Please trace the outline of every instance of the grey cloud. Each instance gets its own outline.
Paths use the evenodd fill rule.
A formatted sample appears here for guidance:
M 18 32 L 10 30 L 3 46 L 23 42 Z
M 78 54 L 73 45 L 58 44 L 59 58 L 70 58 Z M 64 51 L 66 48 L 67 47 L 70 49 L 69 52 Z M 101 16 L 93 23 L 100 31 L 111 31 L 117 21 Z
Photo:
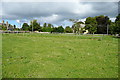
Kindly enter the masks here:
M 2 5 L 2 10 L 3 16 L 2 14 L 3 19 L 14 20 L 20 19 L 21 20 L 23 19 L 30 20 L 34 18 L 37 18 L 41 23 L 46 22 L 43 20 L 45 20 L 49 23 L 57 24 L 62 23 L 66 20 L 71 19 L 69 18 L 79 19 L 83 19 L 87 17 L 92 16 L 90 17 L 101 15 L 106 15 L 112 18 L 116 16 L 117 14 L 118 7 L 117 2 L 79 2 L 81 3 L 77 2 L 76 3 L 74 2 L 33 2 L 35 3 L 31 2 L 3 2 Z

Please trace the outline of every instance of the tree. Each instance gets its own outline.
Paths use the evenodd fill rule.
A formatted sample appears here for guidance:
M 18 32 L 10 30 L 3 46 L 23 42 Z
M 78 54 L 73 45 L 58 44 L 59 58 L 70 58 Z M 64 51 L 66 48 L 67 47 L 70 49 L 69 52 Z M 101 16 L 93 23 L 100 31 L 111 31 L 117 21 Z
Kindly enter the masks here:
M 67 33 L 72 33 L 73 32 L 71 28 L 68 26 L 66 26 L 65 31 Z
M 115 31 L 116 27 L 115 22 L 111 22 L 110 26 L 109 27 L 109 34 L 115 34 L 116 32 Z
M 32 31 L 41 31 L 40 23 L 37 22 L 37 20 L 34 20 L 30 22 L 30 26 L 29 30 Z
M 115 22 L 111 22 L 109 28 L 109 33 L 112 34 L 120 34 L 120 15 L 119 13 L 117 17 L 116 15 L 116 19 Z
M 62 33 L 64 32 L 64 28 L 61 26 L 60 25 L 57 29 L 57 32 Z
M 86 17 L 85 25 L 85 29 L 89 31 L 89 33 L 90 33 L 94 34 L 97 30 L 97 22 L 95 17 L 88 17 L 87 19 Z
M 44 23 L 43 28 L 42 26 L 42 31 L 45 32 L 52 32 L 53 30 L 53 25 L 49 23 L 47 27 L 47 23 Z
M 44 22 L 43 27 L 47 27 L 47 23 L 45 23 Z
M 100 15 L 101 16 L 96 16 L 97 26 L 97 33 L 100 34 L 106 34 L 107 32 L 108 26 L 110 25 L 111 21 L 110 21 L 108 16 Z
M 29 31 L 29 25 L 27 23 L 23 23 L 22 28 L 22 30 L 27 31 Z
M 83 32 L 83 28 L 82 30 L 83 26 L 82 28 L 81 24 L 85 24 L 83 22 L 78 20 L 79 19 L 69 19 L 69 21 L 71 21 L 75 24 L 72 25 L 73 33 L 78 33 L 79 34 Z
M 53 27 L 53 30 L 50 32 L 58 32 L 58 28 L 57 27 Z
M 43 27 L 42 30 L 44 32 L 50 32 L 54 29 L 51 27 Z
M 2 30 L 2 25 L 0 25 L 0 30 Z
M 53 25 L 49 23 L 48 26 L 48 27 L 52 27 L 50 28 L 55 27 Z
M 13 25 L 14 30 L 16 30 L 16 25 Z
M 78 33 L 78 34 L 82 33 L 82 28 L 83 28 L 81 24 L 85 24 L 84 23 L 80 21 L 76 22 L 75 20 L 75 22 L 72 26 L 73 31 L 74 33 Z
M 8 24 L 8 30 L 14 30 L 14 26 L 10 24 Z
M 117 17 L 116 15 L 115 26 L 115 32 L 116 34 L 120 34 L 120 13 Z
M 4 25 L 2 25 L 2 30 L 7 30 L 7 27 Z
M 116 34 L 120 34 L 120 20 L 116 22 L 115 25 L 115 32 Z
M 117 17 L 116 15 L 116 18 L 115 23 L 120 20 L 120 15 L 119 13 Z

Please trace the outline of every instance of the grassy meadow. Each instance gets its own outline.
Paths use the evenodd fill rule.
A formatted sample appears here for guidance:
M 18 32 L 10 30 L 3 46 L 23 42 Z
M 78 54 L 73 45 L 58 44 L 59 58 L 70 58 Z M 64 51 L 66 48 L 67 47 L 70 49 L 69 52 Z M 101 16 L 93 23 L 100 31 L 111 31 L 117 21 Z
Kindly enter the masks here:
M 47 34 L 27 33 L 23 33 L 19 34 L 3 34 L 2 37 L 2 63 L 2 74 L 3 78 L 117 78 L 118 76 L 118 38 L 114 38 L 113 36 L 101 35 L 85 35 L 65 34 Z

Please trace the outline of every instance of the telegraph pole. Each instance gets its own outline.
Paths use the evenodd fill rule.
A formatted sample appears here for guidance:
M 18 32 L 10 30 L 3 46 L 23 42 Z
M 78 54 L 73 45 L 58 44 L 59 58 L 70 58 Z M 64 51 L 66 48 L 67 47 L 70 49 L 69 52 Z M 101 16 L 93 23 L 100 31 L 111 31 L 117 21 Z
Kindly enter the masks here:
M 107 23 L 107 35 L 109 34 L 108 31 L 109 33 L 109 28 Z
M 33 31 L 33 19 L 32 21 L 32 33 Z

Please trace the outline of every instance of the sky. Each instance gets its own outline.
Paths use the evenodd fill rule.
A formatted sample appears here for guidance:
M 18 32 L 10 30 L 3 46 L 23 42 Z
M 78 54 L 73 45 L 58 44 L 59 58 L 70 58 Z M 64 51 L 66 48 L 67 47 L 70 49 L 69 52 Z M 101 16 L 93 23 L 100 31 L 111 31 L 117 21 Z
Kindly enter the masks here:
M 102 1 L 98 2 L 94 1 L 90 2 L 88 1 L 84 2 L 79 0 L 74 1 L 70 0 L 69 3 L 67 0 L 66 2 L 62 1 L 57 2 L 53 1 L 49 2 L 48 1 L 44 2 L 40 1 L 42 2 L 28 1 L 30 2 L 23 0 L 25 1 L 21 1 L 15 0 L 17 1 L 4 0 L 4 1 L 0 3 L 0 16 L 2 16 L 2 20 L 1 18 L 0 21 L 3 20 L 7 21 L 11 24 L 14 25 L 14 24 L 18 27 L 20 27 L 20 25 L 26 22 L 29 24 L 30 24 L 30 21 L 36 18 L 41 25 L 46 22 L 46 23 L 50 23 L 54 25 L 55 26 L 59 26 L 61 25 L 65 27 L 66 26 L 71 26 L 73 23 L 68 20 L 71 19 L 79 19 L 79 20 L 84 22 L 85 21 L 87 17 L 92 17 L 102 15 L 109 16 L 109 17 L 113 22 L 115 19 L 115 18 L 118 14 L 118 5 L 117 1 L 115 2 L 112 0 L 111 2 L 105 1 L 107 2 Z

